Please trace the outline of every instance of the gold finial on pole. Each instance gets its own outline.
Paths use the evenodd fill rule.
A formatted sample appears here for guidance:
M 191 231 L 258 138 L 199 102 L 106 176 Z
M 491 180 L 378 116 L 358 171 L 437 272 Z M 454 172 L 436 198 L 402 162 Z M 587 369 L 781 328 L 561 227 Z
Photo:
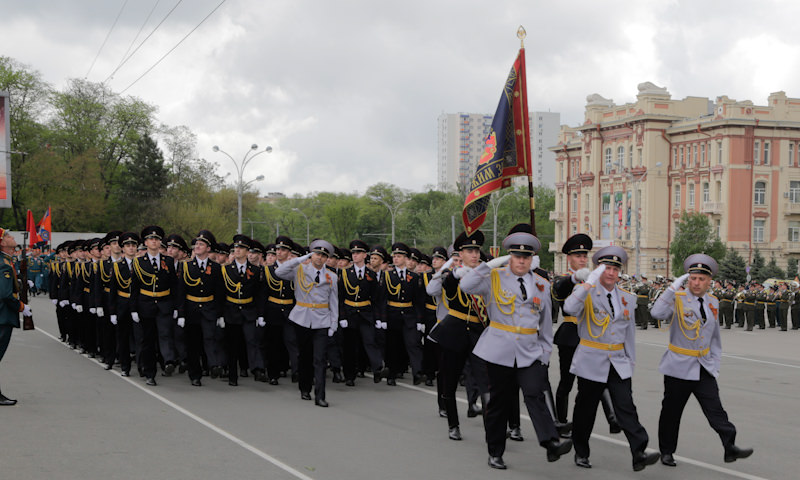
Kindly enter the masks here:
M 517 37 L 520 39 L 521 44 L 521 48 L 524 48 L 524 40 L 527 34 L 525 29 L 523 26 L 519 26 L 517 33 Z

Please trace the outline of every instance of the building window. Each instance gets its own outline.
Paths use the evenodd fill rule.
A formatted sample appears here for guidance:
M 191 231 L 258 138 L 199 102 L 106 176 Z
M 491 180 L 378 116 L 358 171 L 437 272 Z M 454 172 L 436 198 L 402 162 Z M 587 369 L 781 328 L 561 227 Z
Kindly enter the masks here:
M 673 166 L 676 167 L 678 166 L 678 150 L 676 146 L 673 150 Z
M 759 156 L 760 150 L 760 144 L 759 140 L 754 142 L 753 157 L 753 163 L 756 165 L 760 164 L 760 154 Z
M 608 174 L 611 172 L 612 166 L 612 150 L 611 148 L 607 148 L 605 152 L 605 173 Z
M 721 202 L 722 194 L 722 185 L 721 181 L 717 181 L 716 184 L 716 202 Z
M 718 165 L 722 165 L 723 161 L 723 157 L 722 142 L 717 142 L 717 153 Z
M 800 221 L 790 221 L 788 227 L 788 241 L 793 242 L 800 242 Z
M 674 184 L 674 206 L 675 208 L 679 208 L 681 203 L 681 186 L 680 184 L 676 184 L 675 186 Z
M 578 195 L 577 193 L 573 193 L 572 198 L 572 211 L 575 212 L 578 210 L 578 203 L 577 205 L 578 199 Z
M 702 199 L 703 203 L 709 203 L 710 201 L 710 192 L 709 183 L 705 181 L 702 185 Z
M 680 161 L 679 165 L 682 166 L 684 166 L 685 165 L 684 160 L 684 146 L 680 147 Z
M 721 238 L 721 221 L 720 219 L 716 219 L 715 222 L 715 228 L 716 234 L 718 238 Z
M 692 161 L 695 167 L 698 165 L 698 149 L 697 145 L 694 145 L 692 149 L 692 157 L 693 155 Z
M 789 142 L 788 147 L 788 164 L 789 166 L 793 166 L 794 162 L 794 144 L 793 142 Z
M 563 194 L 559 194 L 559 211 L 563 212 L 565 211 L 564 206 L 564 201 Z
M 755 183 L 754 190 L 754 205 L 764 205 L 765 203 L 766 190 L 766 186 L 765 182 L 759 181 Z
M 769 165 L 770 163 L 770 143 L 766 141 L 764 143 L 764 150 L 763 161 L 764 165 Z
M 687 189 L 688 197 L 688 207 L 692 208 L 695 204 L 695 191 L 694 184 L 688 184 L 688 191 Z
M 589 211 L 590 201 L 590 195 L 587 193 L 585 196 L 584 211 L 588 212 Z
M 604 194 L 602 198 L 602 203 L 601 207 L 603 213 L 608 213 L 610 210 L 610 195 L 608 194 Z
M 630 147 L 629 145 L 629 156 L 628 167 L 633 169 L 634 146 L 633 148 L 632 144 Z
M 765 220 L 761 219 L 755 219 L 753 225 L 753 241 L 756 243 L 764 243 L 764 234 Z
M 705 148 L 705 144 L 701 144 L 700 149 L 701 162 L 701 166 L 705 166 L 706 162 L 706 155 Z
M 642 148 L 638 149 L 637 148 L 638 166 L 642 166 L 643 164 Z
M 618 149 L 617 165 L 620 170 L 624 167 L 624 163 L 625 149 L 623 146 L 619 146 Z
M 794 203 L 795 204 L 800 203 L 800 181 L 790 181 L 789 192 L 789 199 L 790 203 Z

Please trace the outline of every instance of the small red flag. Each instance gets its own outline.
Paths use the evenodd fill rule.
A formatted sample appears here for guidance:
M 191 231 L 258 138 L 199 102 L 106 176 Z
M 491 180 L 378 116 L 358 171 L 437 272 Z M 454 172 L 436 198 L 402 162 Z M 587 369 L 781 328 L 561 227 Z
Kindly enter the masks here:
M 41 242 L 41 238 L 39 236 L 37 232 L 36 225 L 31 210 L 28 210 L 27 213 L 26 231 L 28 232 L 29 238 L 29 246 L 32 250 L 37 243 Z

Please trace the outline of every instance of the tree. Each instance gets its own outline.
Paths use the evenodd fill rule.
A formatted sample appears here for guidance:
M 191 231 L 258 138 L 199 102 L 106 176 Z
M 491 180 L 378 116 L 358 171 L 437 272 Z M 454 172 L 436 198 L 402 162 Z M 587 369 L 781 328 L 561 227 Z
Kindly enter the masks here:
M 763 270 L 765 266 L 765 260 L 757 247 L 753 252 L 753 256 L 751 261 L 749 274 L 751 278 L 751 280 L 760 283 L 768 277 L 763 277 Z
M 124 164 L 125 174 L 120 177 L 119 188 L 114 191 L 114 211 L 118 216 L 117 223 L 126 222 L 128 225 L 153 222 L 162 215 L 164 207 L 162 199 L 166 193 L 169 182 L 169 170 L 165 165 L 162 153 L 151 136 L 145 135 L 137 142 L 135 151 L 130 161 Z
M 736 282 L 738 284 L 743 284 L 746 280 L 746 263 L 743 257 L 732 248 L 728 248 L 726 254 L 721 262 L 718 262 L 719 266 L 719 270 L 718 275 L 720 279 Z
M 770 278 L 785 279 L 785 272 L 777 266 L 776 260 L 773 254 L 771 258 L 769 263 L 761 270 L 761 274 L 764 280 Z
M 792 278 L 798 275 L 798 258 L 789 258 L 787 261 L 787 269 L 786 273 L 788 278 Z
M 709 221 L 707 216 L 701 213 L 691 213 L 684 211 L 681 215 L 681 219 L 677 224 L 675 236 L 670 246 L 670 253 L 672 257 L 672 272 L 675 277 L 680 276 L 683 272 L 683 261 L 690 255 L 696 253 L 704 253 L 710 255 L 719 263 L 725 255 L 725 246 L 717 236 Z

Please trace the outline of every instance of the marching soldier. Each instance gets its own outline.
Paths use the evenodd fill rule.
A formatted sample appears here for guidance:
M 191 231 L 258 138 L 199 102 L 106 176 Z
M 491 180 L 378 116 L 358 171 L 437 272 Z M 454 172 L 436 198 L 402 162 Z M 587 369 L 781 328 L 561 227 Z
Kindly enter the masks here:
M 621 247 L 608 246 L 595 253 L 593 261 L 597 268 L 589 274 L 585 282 L 565 300 L 564 311 L 578 318 L 579 344 L 574 355 L 570 372 L 578 376 L 578 389 L 573 412 L 573 435 L 576 466 L 591 469 L 589 442 L 599 401 L 604 390 L 608 389 L 619 425 L 626 435 L 632 454 L 633 471 L 639 471 L 659 460 L 658 452 L 645 452 L 649 438 L 645 429 L 639 421 L 632 396 L 631 381 L 635 359 L 635 322 L 633 312 L 637 307 L 635 295 L 620 289 L 617 284 L 621 268 L 627 261 L 627 254 Z
M 132 291 L 133 264 L 136 259 L 136 254 L 139 242 L 139 236 L 133 232 L 124 232 L 119 237 L 119 242 L 122 246 L 123 257 L 111 265 L 108 300 L 110 323 L 116 327 L 116 337 L 117 353 L 123 377 L 129 377 L 131 365 L 130 343 L 132 334 L 136 339 L 137 365 L 141 371 L 140 350 L 139 346 L 142 340 L 141 329 L 138 325 L 134 327 L 131 313 L 133 305 L 131 301 Z
M 48 295 L 56 309 L 57 323 L 61 342 L 67 342 L 68 328 L 66 321 L 65 308 L 59 304 L 59 286 L 64 274 L 67 255 L 66 249 L 68 241 L 57 246 L 56 251 L 56 257 L 50 261 L 50 267 L 51 273 L 49 279 L 49 290 Z
M 647 329 L 649 324 L 652 322 L 649 311 L 648 306 L 650 299 L 651 289 L 646 282 L 646 277 L 642 277 L 643 282 L 637 287 L 635 292 L 637 296 L 636 322 L 640 329 Z
M 178 316 L 176 324 L 183 332 L 186 350 L 186 366 L 191 385 L 201 386 L 202 369 L 201 364 L 201 353 L 205 351 L 209 364 L 213 366 L 214 377 L 219 376 L 223 358 L 221 332 L 218 326 L 219 319 L 223 318 L 224 293 L 221 266 L 208 257 L 215 242 L 213 234 L 207 230 L 201 230 L 192 241 L 193 250 L 195 255 L 193 259 L 185 260 L 178 264 L 175 300 Z
M 133 269 L 131 299 L 131 315 L 134 322 L 139 323 L 142 333 L 142 342 L 137 348 L 140 352 L 141 364 L 147 385 L 156 386 L 156 352 L 158 346 L 164 361 L 164 373 L 170 376 L 175 369 L 175 352 L 173 339 L 174 305 L 172 296 L 176 278 L 173 258 L 160 254 L 161 240 L 164 236 L 164 230 L 158 226 L 151 226 L 144 228 L 141 235 L 148 251 L 133 262 Z
M 792 294 L 789 290 L 786 281 L 780 284 L 776 299 L 777 307 L 777 320 L 781 331 L 787 331 L 787 319 L 791 302 Z
M 790 310 L 792 321 L 792 330 L 797 330 L 800 326 L 800 286 L 797 282 L 793 282 L 793 301 Z
M 294 281 L 296 288 L 296 304 L 289 316 L 294 328 L 299 354 L 299 386 L 302 400 L 311 400 L 310 392 L 313 378 L 315 393 L 315 405 L 322 407 L 330 406 L 325 398 L 325 380 L 327 338 L 337 330 L 339 315 L 338 280 L 335 273 L 325 268 L 325 263 L 335 248 L 326 240 L 314 240 L 309 247 L 311 253 L 292 259 L 278 267 L 274 272 L 278 277 L 288 281 Z M 310 262 L 303 266 L 303 262 L 310 258 Z
M 503 248 L 511 254 L 479 265 L 461 279 L 460 287 L 464 293 L 483 296 L 490 321 L 474 348 L 473 354 L 486 362 L 489 397 L 488 405 L 484 409 L 484 422 L 489 458 L 488 463 L 492 468 L 505 469 L 506 465 L 503 459 L 511 401 L 517 402 L 520 387 L 540 445 L 546 449 L 548 462 L 556 461 L 572 447 L 572 440 L 560 440 L 553 418 L 544 400 L 549 384 L 547 373 L 553 342 L 550 289 L 549 281 L 535 273 L 537 266 L 532 259 L 541 246 L 539 240 L 530 233 L 516 232 L 504 238 Z M 461 251 L 463 262 L 468 262 Z
M 724 459 L 726 463 L 749 457 L 753 452 L 752 448 L 741 448 L 735 445 L 736 428 L 729 420 L 720 400 L 717 379 L 719 374 L 722 349 L 718 319 L 718 300 L 708 293 L 711 278 L 718 270 L 717 262 L 710 256 L 703 254 L 693 254 L 686 258 L 683 266 L 686 273 L 674 282 L 657 301 L 652 310 L 653 317 L 662 319 L 675 318 L 670 327 L 669 345 L 660 363 L 659 370 L 664 376 L 664 394 L 659 422 L 659 445 L 662 463 L 668 466 L 677 466 L 673 455 L 676 450 L 681 416 L 689 396 L 694 395 L 709 423 L 720 437 L 724 448 Z M 686 291 L 679 291 L 683 283 L 688 280 Z
M 117 349 L 116 344 L 116 326 L 111 323 L 106 315 L 109 307 L 113 267 L 114 263 L 122 260 L 122 250 L 119 244 L 119 238 L 123 231 L 110 231 L 102 241 L 104 258 L 100 260 L 98 267 L 98 273 L 95 278 L 97 284 L 95 288 L 96 295 L 95 300 L 95 311 L 97 318 L 100 343 L 100 352 L 106 370 L 110 370 L 115 362 Z
M 288 236 L 278 236 L 274 245 L 275 261 L 264 270 L 267 290 L 266 311 L 266 329 L 265 338 L 266 362 L 268 382 L 272 385 L 278 385 L 278 378 L 285 375 L 286 369 L 291 366 L 294 382 L 298 379 L 297 350 L 296 341 L 294 337 L 292 324 L 289 319 L 289 315 L 295 303 L 294 286 L 291 281 L 283 280 L 275 275 L 275 271 L 279 266 L 290 260 L 290 253 L 295 244 Z
M 339 277 L 338 291 L 340 300 L 339 309 L 339 323 L 343 338 L 343 369 L 346 386 L 355 386 L 359 350 L 362 344 L 372 370 L 374 384 L 381 381 L 383 357 L 376 341 L 375 330 L 375 323 L 381 321 L 379 306 L 376 300 L 379 286 L 376 274 L 367 268 L 365 263 L 368 247 L 366 243 L 360 240 L 352 240 L 349 245 L 354 265 L 342 271 Z
M 729 282 L 725 282 L 724 287 L 720 289 L 717 295 L 719 300 L 720 322 L 726 329 L 730 329 L 733 322 L 733 303 L 736 292 L 734 291 L 732 286 Z

